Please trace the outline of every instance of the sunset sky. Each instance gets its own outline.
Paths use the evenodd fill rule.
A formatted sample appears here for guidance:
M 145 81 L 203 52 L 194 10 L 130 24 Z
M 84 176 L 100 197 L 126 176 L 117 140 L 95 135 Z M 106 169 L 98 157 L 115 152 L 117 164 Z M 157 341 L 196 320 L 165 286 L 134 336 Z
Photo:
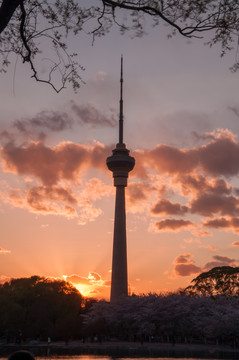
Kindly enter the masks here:
M 1 155 L 0 206 L 0 280 L 35 275 L 63 278 L 73 282 L 84 295 L 109 298 L 115 192 L 111 173 L 107 170 L 105 162 L 117 142 L 118 128 L 120 56 L 124 55 L 124 141 L 136 160 L 135 168 L 130 175 L 126 192 L 127 210 L 128 268 L 130 291 L 136 293 L 172 291 L 185 287 L 198 274 L 215 266 L 229 265 L 238 266 L 239 224 L 239 73 L 232 73 L 229 68 L 234 64 L 236 54 L 234 50 L 221 59 L 219 47 L 210 48 L 204 44 L 208 39 L 189 40 L 179 36 L 167 39 L 169 28 L 147 28 L 148 34 L 141 38 L 132 38 L 128 35 L 121 36 L 116 29 L 104 37 L 96 40 L 92 47 L 92 38 L 84 34 L 70 40 L 70 47 L 79 53 L 79 62 L 86 68 L 82 75 L 85 83 L 76 94 L 69 87 L 58 94 L 46 85 L 34 82 L 27 66 L 22 64 L 20 58 L 12 63 L 7 74 L 0 74 L 1 121 L 0 125 Z M 42 76 L 46 71 L 44 60 L 40 65 Z

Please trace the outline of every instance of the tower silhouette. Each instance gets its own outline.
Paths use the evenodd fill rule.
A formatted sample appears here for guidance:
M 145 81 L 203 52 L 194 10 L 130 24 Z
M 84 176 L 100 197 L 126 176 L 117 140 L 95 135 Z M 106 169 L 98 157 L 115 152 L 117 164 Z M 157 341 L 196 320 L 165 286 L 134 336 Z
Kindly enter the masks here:
M 114 302 L 123 297 L 128 296 L 128 286 L 127 263 L 126 225 L 125 200 L 125 188 L 127 184 L 128 173 L 134 168 L 135 163 L 135 159 L 129 155 L 129 151 L 123 141 L 123 59 L 121 56 L 121 66 L 120 89 L 120 101 L 119 124 L 119 141 L 116 145 L 116 148 L 112 152 L 112 156 L 108 157 L 106 161 L 109 170 L 113 172 L 114 184 L 116 188 L 115 213 L 114 226 L 113 251 L 111 285 L 111 294 L 110 301 Z

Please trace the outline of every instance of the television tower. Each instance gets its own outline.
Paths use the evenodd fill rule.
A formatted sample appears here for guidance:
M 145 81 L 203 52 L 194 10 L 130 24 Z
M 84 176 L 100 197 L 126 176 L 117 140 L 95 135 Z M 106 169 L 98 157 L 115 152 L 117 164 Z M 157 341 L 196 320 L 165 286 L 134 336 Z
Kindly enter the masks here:
M 113 172 L 114 184 L 116 188 L 115 213 L 114 226 L 113 251 L 111 285 L 111 294 L 110 301 L 115 302 L 123 297 L 128 296 L 128 287 L 127 264 L 126 226 L 125 199 L 125 188 L 127 184 L 128 173 L 134 168 L 135 163 L 135 159 L 129 155 L 129 151 L 123 141 L 123 59 L 121 56 L 121 66 L 120 89 L 120 101 L 119 124 L 119 141 L 116 145 L 116 149 L 112 150 L 113 155 L 107 158 L 106 163 L 109 170 Z

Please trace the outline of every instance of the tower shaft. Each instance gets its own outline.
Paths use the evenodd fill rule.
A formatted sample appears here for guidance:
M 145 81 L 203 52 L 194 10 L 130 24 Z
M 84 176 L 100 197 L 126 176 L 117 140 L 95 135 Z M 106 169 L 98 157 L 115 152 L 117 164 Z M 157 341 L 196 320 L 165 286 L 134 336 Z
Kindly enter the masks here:
M 112 271 L 111 292 L 111 303 L 122 297 L 128 296 L 128 287 L 127 264 L 127 256 L 126 233 L 126 225 L 125 202 L 125 186 L 117 186 L 116 189 L 115 214 L 114 230 L 113 247 Z

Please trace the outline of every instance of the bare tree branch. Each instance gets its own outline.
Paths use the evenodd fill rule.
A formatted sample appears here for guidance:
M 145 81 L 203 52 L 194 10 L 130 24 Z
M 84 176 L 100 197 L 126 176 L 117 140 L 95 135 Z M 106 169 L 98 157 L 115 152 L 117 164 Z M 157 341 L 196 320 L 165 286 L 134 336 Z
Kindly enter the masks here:
M 177 33 L 189 38 L 201 38 L 204 32 L 211 32 L 208 45 L 221 44 L 221 56 L 233 48 L 237 41 L 239 30 L 239 7 L 238 0 L 96 0 L 94 5 L 88 3 L 84 0 L 57 0 L 53 3 L 46 0 L 2 0 L 0 8 L 0 54 L 2 61 L 2 68 L 0 65 L 0 72 L 5 71 L 10 62 L 10 54 L 20 55 L 25 63 L 30 65 L 34 80 L 50 84 L 57 93 L 65 87 L 67 82 L 72 84 L 74 91 L 78 89 L 83 82 L 79 73 L 84 69 L 76 59 L 77 53 L 69 54 L 67 47 L 67 38 L 69 34 L 77 35 L 82 31 L 93 37 L 93 43 L 97 37 L 104 36 L 116 24 L 122 33 L 129 32 L 137 37 L 142 36 L 145 32 L 145 17 L 150 20 L 152 26 L 157 26 L 162 23 L 169 26 L 169 36 Z M 42 60 L 48 59 L 48 78 L 42 79 L 38 76 L 38 66 Z M 239 64 L 236 60 L 233 70 L 239 69 Z M 45 41 L 48 40 L 48 48 Z
M 4 31 L 12 17 L 12 16 L 19 5 L 20 5 L 21 1 L 22 0 L 3 0 L 0 9 L 0 34 Z

